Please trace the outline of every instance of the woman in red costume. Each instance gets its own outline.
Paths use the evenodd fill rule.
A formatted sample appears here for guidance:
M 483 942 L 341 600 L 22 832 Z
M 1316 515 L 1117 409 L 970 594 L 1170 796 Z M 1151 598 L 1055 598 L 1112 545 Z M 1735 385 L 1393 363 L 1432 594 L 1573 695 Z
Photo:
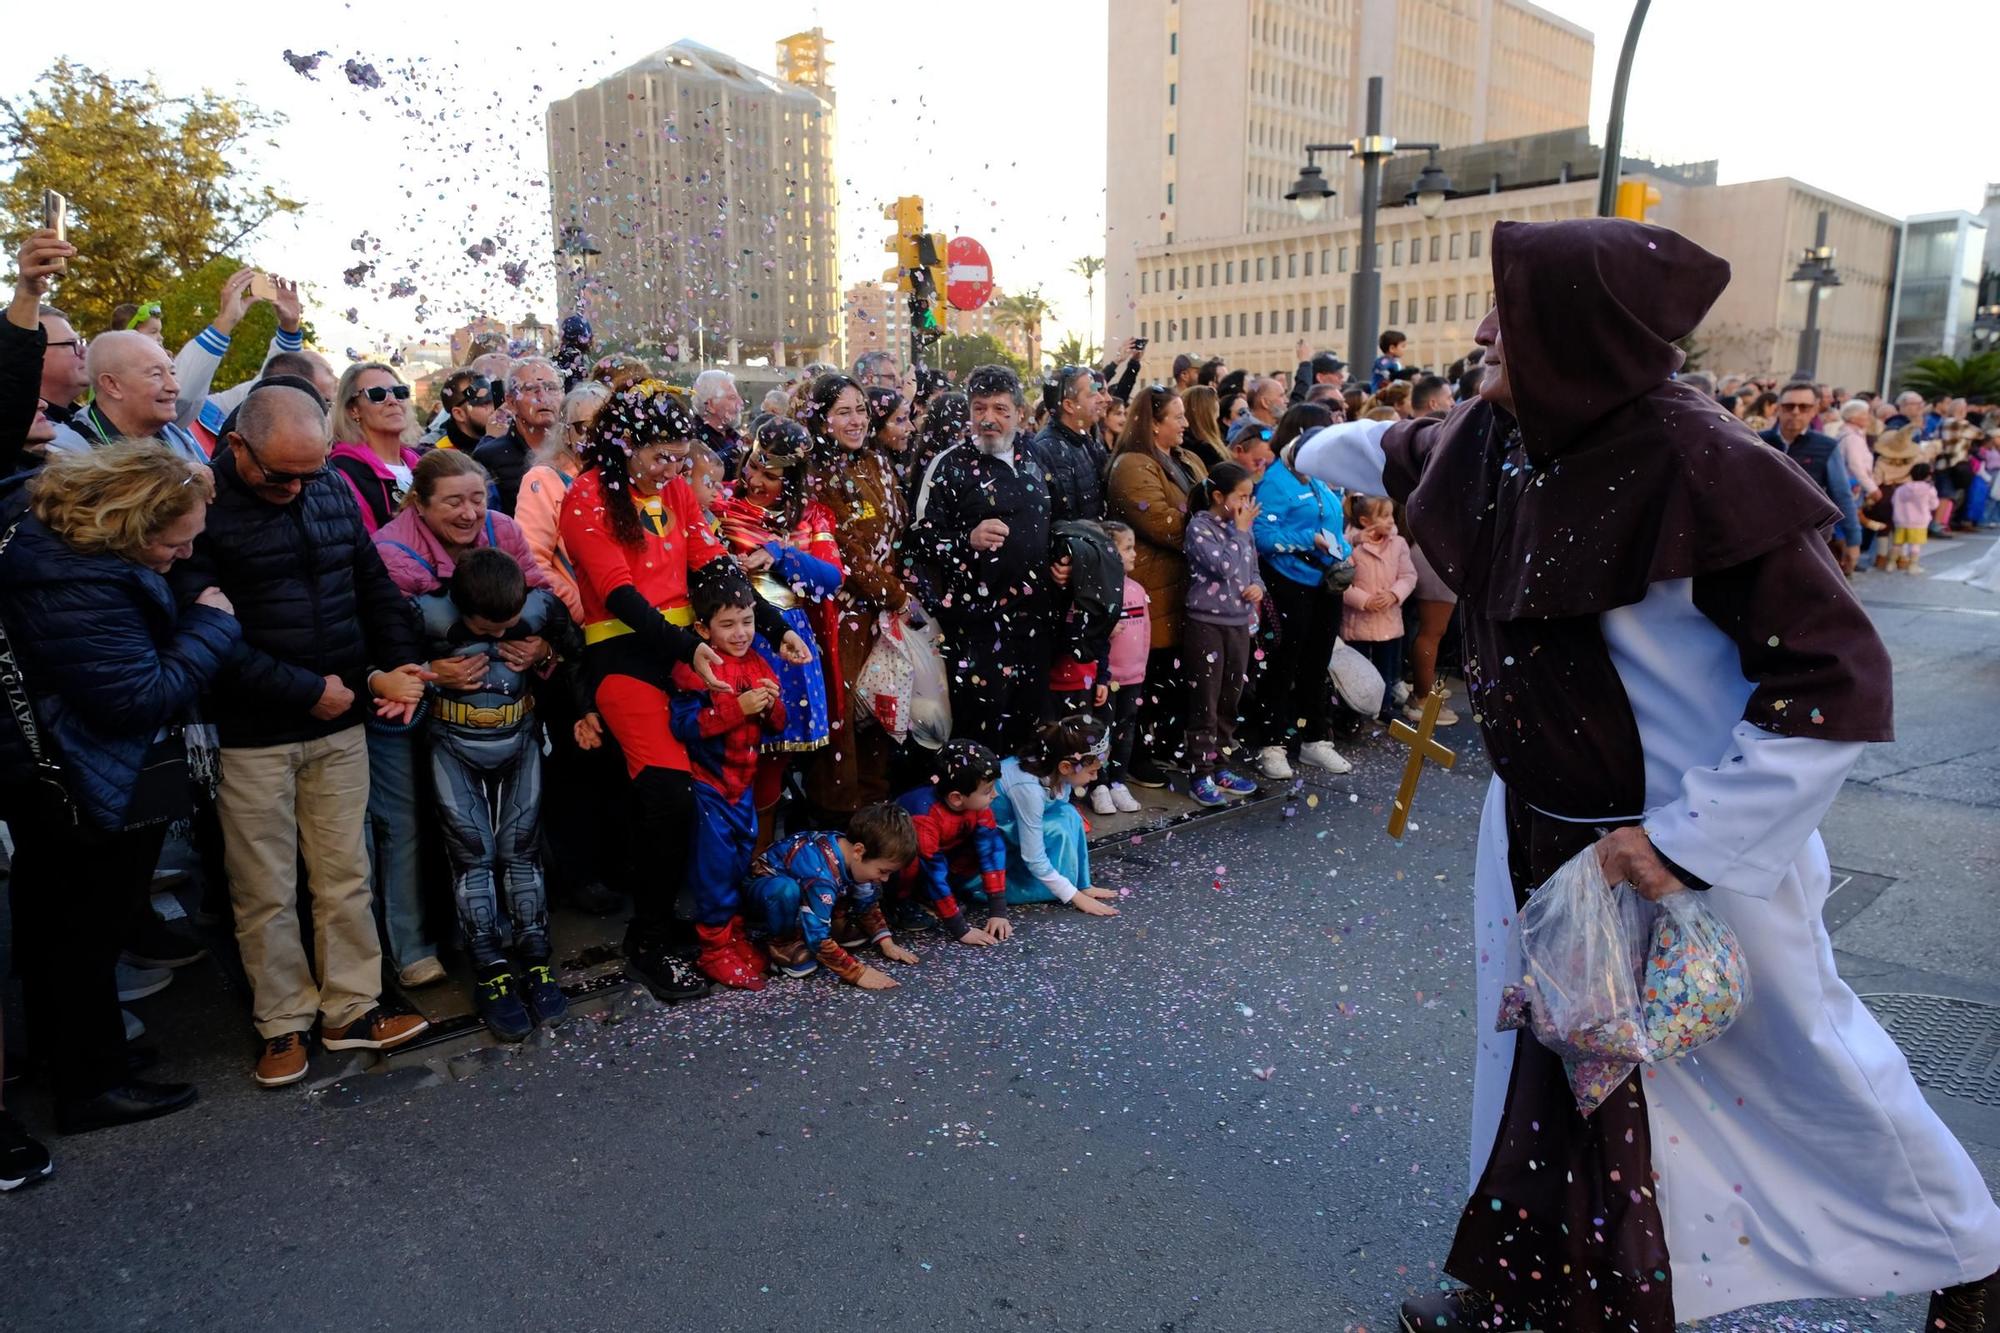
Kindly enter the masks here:
M 624 943 L 629 971 L 663 1000 L 692 998 L 708 986 L 678 955 L 687 944 L 687 925 L 674 911 L 684 885 L 694 811 L 689 758 L 668 726 L 668 681 L 674 664 L 685 661 L 713 685 L 717 655 L 693 631 L 687 586 L 717 562 L 730 569 L 729 559 L 702 514 L 682 472 L 695 435 L 693 418 L 668 386 L 650 379 L 614 394 L 598 414 L 579 452 L 585 467 L 565 495 L 559 533 L 572 562 L 583 607 L 584 663 L 591 677 L 597 714 L 620 746 L 631 779 L 642 842 L 626 871 L 635 912 Z M 740 916 L 694 923 L 700 974 L 725 985 L 744 986 L 761 977 L 767 961 L 746 936 Z M 811 652 L 771 607 L 759 602 L 757 624 L 787 662 L 809 662 Z

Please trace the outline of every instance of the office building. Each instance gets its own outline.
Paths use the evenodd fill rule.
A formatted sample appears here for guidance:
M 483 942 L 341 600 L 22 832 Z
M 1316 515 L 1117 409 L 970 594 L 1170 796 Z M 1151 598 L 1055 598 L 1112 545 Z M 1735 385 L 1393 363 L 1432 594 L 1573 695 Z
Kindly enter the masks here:
M 836 173 L 833 160 L 835 102 L 824 33 L 816 29 L 780 41 L 776 76 L 691 41 L 677 42 L 548 108 L 548 155 L 561 310 L 581 309 L 591 320 L 601 346 L 635 350 L 665 360 L 799 364 L 835 354 L 840 337 Z
M 847 289 L 845 304 L 845 348 L 843 364 L 850 367 L 865 352 L 888 349 L 902 364 L 909 360 L 910 328 L 906 296 L 889 283 L 858 283 Z M 1000 321 L 996 316 L 1005 293 L 996 287 L 988 301 L 976 311 L 962 311 L 946 306 L 946 333 L 956 335 L 988 334 L 994 337 L 1010 354 L 1033 366 L 1042 339 L 1038 322 L 1032 329 Z
M 1961 357 L 1971 354 L 1986 254 L 1992 232 L 1981 214 L 1953 211 L 1913 216 L 1904 224 L 1890 324 L 1889 363 L 1884 385 L 1890 391 L 1900 386 L 1904 372 L 1919 358 L 1938 355 Z

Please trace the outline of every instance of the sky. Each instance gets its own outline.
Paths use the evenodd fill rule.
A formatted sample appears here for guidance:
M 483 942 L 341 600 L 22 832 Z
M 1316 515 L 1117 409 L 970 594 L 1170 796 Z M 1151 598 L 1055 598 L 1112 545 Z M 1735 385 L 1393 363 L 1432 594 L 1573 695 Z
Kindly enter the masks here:
M 118 76 L 154 75 L 170 94 L 214 88 L 283 115 L 287 122 L 255 150 L 254 172 L 308 205 L 302 217 L 272 223 L 245 248 L 256 263 L 305 282 L 321 344 L 358 353 L 440 335 L 477 314 L 555 316 L 543 130 L 546 104 L 686 37 L 769 71 L 777 37 L 819 25 L 833 41 L 843 285 L 878 278 L 887 265 L 881 204 L 905 192 L 923 196 L 931 229 L 981 239 L 1005 290 L 1039 288 L 1054 307 L 1044 345 L 1087 328 L 1092 301 L 1072 261 L 1102 252 L 1107 60 L 1133 35 L 1111 34 L 1104 0 L 1018 0 L 986 10 L 963 4 L 911 7 L 870 0 L 765 0 L 743 5 L 667 3 L 589 8 L 586 22 L 567 22 L 564 7 L 498 2 L 472 9 L 366 0 L 310 0 L 290 6 L 208 0 L 198 20 L 162 22 L 157 3 L 98 0 L 75 25 L 21 24 L 0 52 L 0 87 L 17 96 L 62 55 Z M 1877 0 L 1662 0 L 1649 15 L 1629 95 L 1626 152 L 1666 161 L 1719 158 L 1723 183 L 1788 174 L 1893 216 L 1982 206 L 1985 182 L 2000 179 L 2000 148 L 1972 128 L 1987 97 L 1969 68 L 1953 90 L 1949 52 L 1987 50 L 2000 35 L 2000 5 L 1990 0 L 1903 0 L 1891 33 Z M 1595 32 L 1592 137 L 1601 138 L 1630 0 L 1544 0 L 1544 7 Z

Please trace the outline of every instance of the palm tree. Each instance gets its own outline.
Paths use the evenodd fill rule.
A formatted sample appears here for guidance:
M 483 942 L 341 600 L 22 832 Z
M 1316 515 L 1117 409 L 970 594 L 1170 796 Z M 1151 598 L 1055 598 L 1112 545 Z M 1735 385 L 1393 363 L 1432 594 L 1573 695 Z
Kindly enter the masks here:
M 1089 315 L 1089 322 L 1086 332 L 1086 340 L 1094 339 L 1098 331 L 1095 322 L 1094 300 L 1095 278 L 1104 268 L 1104 258 L 1097 256 L 1083 256 L 1073 261 L 1072 271 L 1086 278 Z
M 2000 396 L 2000 350 L 1993 350 L 1961 360 L 1947 356 L 1924 357 L 1916 360 L 1902 378 L 1901 388 L 1915 390 L 1931 402 L 1946 396 L 1989 400 Z
M 1027 361 L 1032 372 L 1039 374 L 1041 366 L 1041 324 L 1052 308 L 1041 296 L 1039 287 L 1022 294 L 1001 296 L 993 301 L 994 323 L 997 328 L 1017 331 L 1023 334 L 1027 347 Z

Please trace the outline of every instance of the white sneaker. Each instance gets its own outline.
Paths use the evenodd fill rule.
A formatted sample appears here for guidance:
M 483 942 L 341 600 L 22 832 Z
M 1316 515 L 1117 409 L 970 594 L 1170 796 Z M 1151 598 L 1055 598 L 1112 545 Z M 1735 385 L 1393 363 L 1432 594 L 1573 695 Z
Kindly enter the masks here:
M 1267 746 L 1259 751 L 1257 768 L 1264 778 L 1275 781 L 1293 780 L 1295 773 L 1282 746 Z
M 1404 718 L 1414 725 L 1420 723 L 1423 715 L 1423 704 L 1414 701 L 1402 710 Z M 1441 706 L 1438 714 L 1437 725 L 1448 726 L 1457 724 L 1460 720 L 1460 716 L 1447 706 Z
M 173 979 L 172 970 L 165 968 L 150 968 L 136 967 L 122 962 L 116 965 L 116 982 L 118 999 L 122 1002 L 132 1002 L 155 994 L 165 989 Z
M 1119 813 L 1139 813 L 1143 807 L 1123 782 L 1111 783 L 1108 788 L 1113 802 Z
M 1398 705 L 1406 704 L 1410 697 L 1412 688 L 1408 682 L 1398 681 L 1395 685 L 1393 691 L 1393 702 Z
M 1109 785 L 1101 784 L 1092 788 L 1089 794 L 1089 802 L 1094 812 L 1101 816 L 1112 816 L 1120 811 Z
M 428 956 L 400 969 L 398 976 L 399 983 L 406 987 L 420 987 L 444 980 L 447 974 L 436 956 Z
M 1330 742 L 1316 741 L 1301 745 L 1300 756 L 1301 762 L 1334 774 L 1345 774 L 1352 771 L 1352 763 L 1341 756 Z

